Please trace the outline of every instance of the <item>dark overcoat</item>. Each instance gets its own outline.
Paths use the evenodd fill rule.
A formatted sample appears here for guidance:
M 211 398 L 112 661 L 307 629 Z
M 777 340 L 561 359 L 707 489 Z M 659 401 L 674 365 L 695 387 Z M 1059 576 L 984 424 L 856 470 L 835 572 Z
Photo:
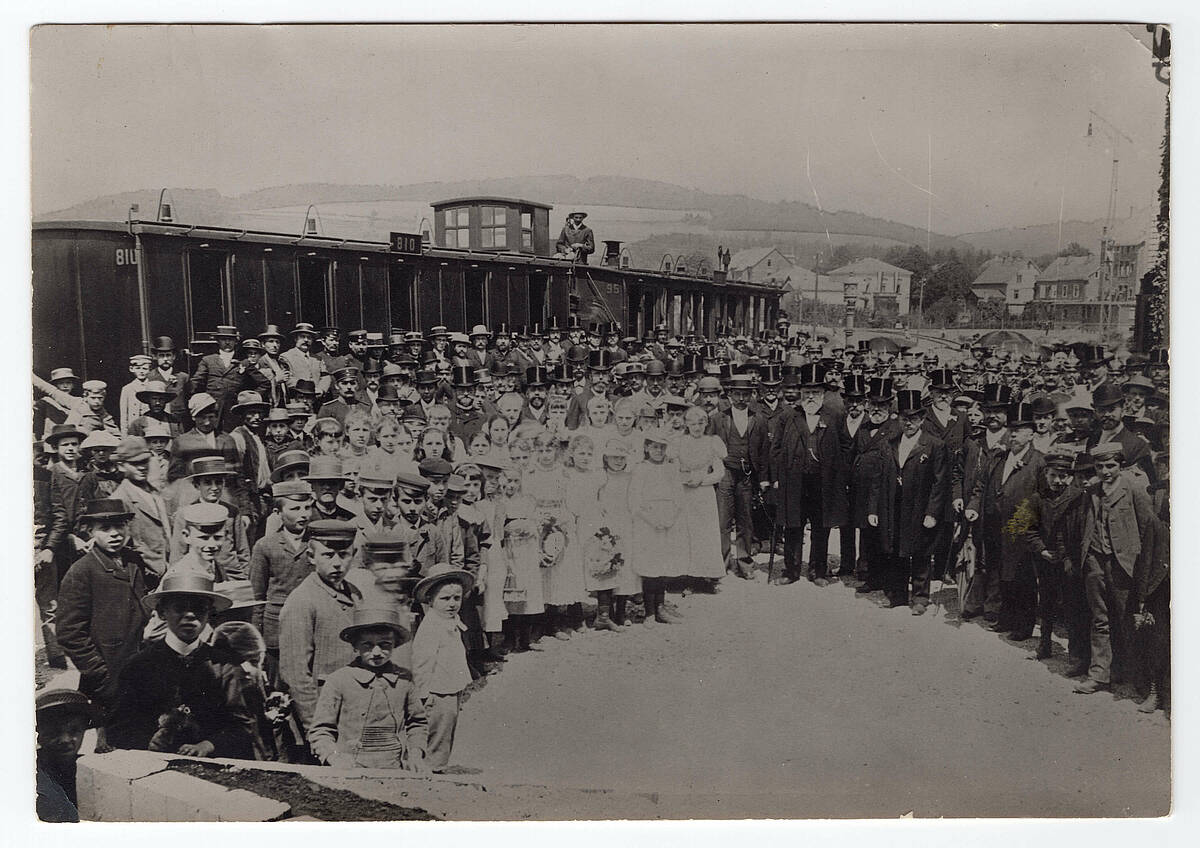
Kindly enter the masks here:
M 803 519 L 802 495 L 804 458 L 809 451 L 819 460 L 822 503 L 821 527 L 845 527 L 849 518 L 848 489 L 850 470 L 848 462 L 849 436 L 838 417 L 822 411 L 815 432 L 809 430 L 803 410 L 790 409 L 780 414 L 774 439 L 770 447 L 768 464 L 769 476 L 777 498 L 776 525 L 784 527 L 800 527 Z
M 901 468 L 898 455 L 901 436 L 896 434 L 891 441 L 890 462 L 881 478 L 889 478 L 901 484 L 900 493 L 894 493 L 895 513 L 892 529 L 892 548 L 897 556 L 904 557 L 912 556 L 918 549 L 919 540 L 930 532 L 923 524 L 925 517 L 930 515 L 940 520 L 949 488 L 946 466 L 945 448 L 942 442 L 922 430 L 915 445 Z

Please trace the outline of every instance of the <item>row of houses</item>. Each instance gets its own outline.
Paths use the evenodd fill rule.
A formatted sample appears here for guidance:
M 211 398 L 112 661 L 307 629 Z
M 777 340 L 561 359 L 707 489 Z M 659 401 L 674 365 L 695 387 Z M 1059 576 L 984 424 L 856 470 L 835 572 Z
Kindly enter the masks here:
M 1026 257 L 996 257 L 986 262 L 970 289 L 976 300 L 1003 302 L 1010 315 L 1019 316 L 1030 303 L 1044 304 L 1047 319 L 1063 322 L 1100 323 L 1128 326 L 1132 325 L 1139 282 L 1157 259 L 1157 236 L 1153 225 L 1134 218 L 1117 225 L 1102 247 L 1103 254 L 1057 257 L 1044 271 Z M 774 282 L 806 298 L 829 304 L 854 303 L 855 308 L 875 314 L 905 316 L 915 305 L 910 302 L 913 273 L 874 258 L 865 258 L 820 275 L 793 262 L 776 247 L 761 247 L 739 251 L 730 258 L 729 278 L 746 282 Z

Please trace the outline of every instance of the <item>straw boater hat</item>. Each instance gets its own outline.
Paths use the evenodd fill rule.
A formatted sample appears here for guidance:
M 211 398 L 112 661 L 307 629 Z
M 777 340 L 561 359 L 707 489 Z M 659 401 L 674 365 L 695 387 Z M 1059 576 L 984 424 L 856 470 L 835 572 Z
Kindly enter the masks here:
M 449 582 L 456 582 L 462 584 L 464 596 L 470 591 L 474 584 L 474 578 L 468 570 L 456 569 L 447 563 L 438 563 L 431 569 L 430 574 L 418 582 L 414 594 L 416 600 L 422 604 L 428 604 L 431 594 L 440 586 Z
M 37 719 L 74 715 L 86 718 L 90 726 L 96 723 L 103 715 L 101 708 L 89 700 L 87 696 L 76 690 L 62 688 L 45 691 L 39 694 L 35 701 L 35 710 Z
M 143 604 L 148 611 L 156 611 L 164 600 L 177 596 L 192 596 L 208 598 L 212 603 L 214 612 L 220 613 L 230 608 L 234 604 L 231 599 L 213 589 L 213 581 L 202 575 L 191 572 L 181 572 L 177 574 L 165 576 L 157 589 L 143 597 Z

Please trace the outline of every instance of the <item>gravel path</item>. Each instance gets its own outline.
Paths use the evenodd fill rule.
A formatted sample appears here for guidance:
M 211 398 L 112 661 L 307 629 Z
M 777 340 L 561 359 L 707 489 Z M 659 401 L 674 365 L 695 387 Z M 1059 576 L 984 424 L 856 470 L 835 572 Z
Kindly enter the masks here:
M 464 706 L 452 761 L 483 770 L 478 780 L 657 793 L 665 817 L 1130 816 L 1163 815 L 1170 809 L 1170 724 L 1162 712 L 1142 716 L 1130 699 L 1072 694 L 1060 649 L 1046 662 L 1032 660 L 1033 641 L 1018 645 L 936 608 L 917 618 L 905 607 L 890 610 L 838 583 L 820 590 L 808 583 L 768 588 L 760 572 L 758 583 L 726 578 L 719 594 L 675 598 L 685 622 L 615 634 L 589 631 L 566 642 L 543 639 L 544 651 L 515 656 Z

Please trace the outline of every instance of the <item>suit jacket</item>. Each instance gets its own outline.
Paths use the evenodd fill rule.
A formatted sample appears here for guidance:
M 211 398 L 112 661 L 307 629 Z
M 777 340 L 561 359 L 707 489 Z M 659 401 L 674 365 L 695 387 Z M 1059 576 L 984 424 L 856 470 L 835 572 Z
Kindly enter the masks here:
M 893 548 L 898 557 L 909 557 L 916 551 L 918 540 L 930 531 L 922 525 L 926 516 L 932 516 L 940 520 L 948 488 L 945 449 L 943 443 L 922 430 L 918 435 L 917 442 L 901 465 L 899 459 L 902 431 L 893 435 L 891 442 L 890 462 L 884 465 L 884 476 L 896 479 L 899 485 L 895 500 L 895 519 L 893 527 Z
M 844 527 L 849 519 L 848 486 L 850 472 L 848 457 L 850 447 L 848 434 L 838 417 L 823 411 L 819 415 L 819 422 L 815 433 L 809 430 L 804 412 L 793 408 L 781 413 L 775 438 L 769 449 L 769 481 L 777 485 L 776 494 L 777 501 L 776 524 L 785 527 L 800 527 L 804 516 L 802 504 L 803 470 L 806 455 L 810 451 L 819 460 L 822 509 L 821 527 Z
M 568 226 L 564 226 L 556 243 L 555 248 L 556 253 L 566 253 L 571 248 L 576 248 L 578 260 L 581 264 L 587 264 L 589 255 L 593 253 L 595 249 L 594 236 L 592 231 L 586 224 L 575 229 Z
M 1154 483 L 1157 478 L 1152 459 L 1148 442 L 1122 426 L 1117 435 L 1115 441 L 1121 444 L 1124 452 L 1123 467 L 1136 466 L 1145 472 L 1150 484 Z M 1086 447 L 1089 451 L 1099 443 L 1102 433 L 1098 430 L 1092 433 L 1087 440 Z
M 896 479 L 889 471 L 895 466 L 893 442 L 898 436 L 901 426 L 897 418 L 888 418 L 872 433 L 868 422 L 864 421 L 853 438 L 850 492 L 850 507 L 853 526 L 860 528 L 870 528 L 868 517 L 872 515 L 878 516 L 877 537 L 886 543 L 884 550 L 889 552 L 893 533 Z
M 82 474 L 71 470 L 59 462 L 55 462 L 50 468 L 50 522 L 44 547 L 59 551 L 66 557 L 68 562 L 74 559 L 74 546 L 70 541 L 69 535 L 74 531 L 77 493 Z
M 943 501 L 942 513 L 936 516 L 940 522 L 953 522 L 956 517 L 953 507 L 953 495 L 954 469 L 957 465 L 966 440 L 966 420 L 951 415 L 946 426 L 941 425 L 931 410 L 927 410 L 922 426 L 923 430 L 943 443 L 946 454 L 948 472 L 945 479 L 946 492 Z
M 108 741 L 116 747 L 146 750 L 158 729 L 160 716 L 186 704 L 191 712 L 190 717 L 199 727 L 197 740 L 209 741 L 215 746 L 214 757 L 253 759 L 257 727 L 244 698 L 240 657 L 227 650 L 201 643 L 186 659 L 180 656 L 162 640 L 154 640 L 132 658 L 121 672 L 116 706 L 108 730 Z
M 748 419 L 746 435 L 751 472 L 756 482 L 768 479 L 769 472 L 770 444 L 769 424 L 764 417 L 748 411 Z M 717 436 L 728 447 L 731 437 L 735 434 L 732 413 L 728 410 L 717 410 L 709 415 L 709 427 L 710 433 Z M 724 462 L 727 468 L 739 468 L 739 462 L 726 456 Z
M 147 567 L 160 577 L 166 571 L 170 552 L 170 533 L 169 518 L 165 504 L 157 493 L 140 490 L 128 480 L 123 480 L 112 492 L 111 497 L 120 498 L 130 507 L 133 517 L 129 525 L 130 545 L 136 548 L 142 556 Z
M 110 707 L 116 694 L 118 674 L 137 650 L 148 618 L 140 600 L 147 594 L 147 575 L 144 563 L 136 552 L 126 549 L 117 560 L 94 548 L 78 559 L 65 574 L 59 592 L 56 619 L 56 635 L 60 645 L 80 672 L 79 690 Z
M 286 533 L 280 529 L 265 535 L 255 543 L 250 556 L 249 577 L 256 600 L 265 600 L 266 604 L 254 607 L 251 613 L 251 621 L 262 634 L 268 648 L 275 649 L 279 648 L 279 614 L 288 596 L 313 570 L 303 542 L 297 551 L 288 547 Z
M 188 375 L 184 372 L 164 372 L 157 368 L 153 368 L 148 377 L 148 381 L 159 380 L 165 384 L 168 391 L 174 393 L 174 398 L 168 402 L 167 410 L 175 416 L 175 421 L 179 422 L 181 426 L 190 426 L 190 418 L 188 414 L 187 404 L 189 380 Z
M 1001 580 L 1012 581 L 1031 566 L 1030 552 L 1025 535 L 1035 520 L 1030 502 L 1037 491 L 1044 465 L 1044 456 L 1030 446 L 1020 467 L 1015 468 L 1007 480 L 1002 479 L 1007 453 L 995 455 L 977 482 L 972 504 L 980 515 L 984 549 L 984 565 L 988 570 L 999 569 Z
M 202 358 L 190 382 L 190 394 L 209 393 L 217 402 L 222 425 L 227 424 L 229 411 L 236 401 L 237 393 L 244 387 L 250 385 L 246 373 L 250 364 L 242 360 L 233 359 L 227 367 L 218 354 L 209 354 Z
M 1143 600 L 1152 594 L 1166 576 L 1169 536 L 1155 515 L 1150 495 L 1122 473 L 1112 494 L 1106 496 L 1100 483 L 1095 484 L 1087 489 L 1090 506 L 1085 517 L 1081 541 L 1080 560 L 1087 555 L 1100 528 L 1102 500 L 1108 496 L 1109 502 L 1107 529 L 1114 556 L 1122 569 L 1133 579 L 1136 595 Z

